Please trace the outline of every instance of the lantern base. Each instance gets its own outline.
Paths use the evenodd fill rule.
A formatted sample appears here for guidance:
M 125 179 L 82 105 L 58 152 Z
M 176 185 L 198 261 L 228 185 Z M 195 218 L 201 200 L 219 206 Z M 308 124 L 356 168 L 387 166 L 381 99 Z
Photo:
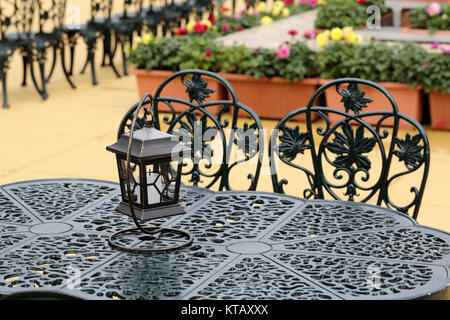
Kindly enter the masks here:
M 168 206 L 146 209 L 144 209 L 134 206 L 133 207 L 136 219 L 142 221 L 146 221 L 154 219 L 162 218 L 170 216 L 184 214 L 185 212 L 184 208 L 178 204 Z M 128 203 L 120 202 L 116 209 L 118 211 L 128 216 L 133 217 Z
M 145 230 L 151 230 L 146 232 L 152 233 L 165 232 L 169 232 L 181 235 L 185 237 L 186 241 L 178 244 L 165 247 L 149 248 L 139 248 L 124 246 L 119 244 L 114 241 L 114 238 L 121 234 L 130 233 L 141 230 L 138 228 L 130 228 L 121 230 L 116 232 L 109 237 L 108 242 L 110 245 L 118 249 L 127 251 L 136 252 L 148 252 L 167 251 L 177 249 L 188 245 L 192 243 L 193 239 L 192 235 L 185 231 L 177 229 L 167 227 L 151 226 L 140 227 Z M 147 239 L 143 241 L 148 241 Z

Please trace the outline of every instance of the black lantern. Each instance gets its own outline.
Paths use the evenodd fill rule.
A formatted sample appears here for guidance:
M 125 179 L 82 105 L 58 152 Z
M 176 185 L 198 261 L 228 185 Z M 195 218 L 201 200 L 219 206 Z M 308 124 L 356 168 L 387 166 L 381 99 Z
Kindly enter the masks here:
M 183 156 L 190 154 L 190 148 L 179 143 L 178 139 L 167 133 L 160 131 L 154 127 L 151 96 L 147 94 L 142 99 L 135 113 L 131 128 L 129 133 L 124 133 L 115 144 L 106 147 L 107 150 L 116 154 L 122 200 L 115 210 L 133 218 L 137 228 L 125 229 L 117 232 L 110 236 L 109 243 L 117 248 L 134 251 L 154 251 L 174 249 L 184 246 L 192 242 L 192 238 L 190 234 L 184 231 L 167 227 L 151 226 L 141 226 L 139 222 L 177 215 L 184 214 L 186 210 L 178 203 L 181 178 L 181 172 Z M 180 244 L 162 248 L 137 249 L 117 244 L 113 239 L 119 234 L 138 230 L 152 236 L 164 232 L 174 232 L 186 237 L 187 241 Z M 150 107 L 145 109 L 145 124 L 143 128 L 134 132 L 138 113 L 146 100 Z M 152 120 L 146 118 L 151 114 Z

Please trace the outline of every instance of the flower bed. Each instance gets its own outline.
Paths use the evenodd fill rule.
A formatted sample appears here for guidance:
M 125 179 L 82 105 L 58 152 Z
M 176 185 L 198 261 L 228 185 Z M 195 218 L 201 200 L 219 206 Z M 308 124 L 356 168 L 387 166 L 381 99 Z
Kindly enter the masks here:
M 243 103 L 254 109 L 261 117 L 279 119 L 291 110 L 306 105 L 306 101 L 301 99 L 311 97 L 312 91 L 305 91 L 299 86 L 307 84 L 310 90 L 317 86 L 317 78 L 328 79 L 347 77 L 361 78 L 378 82 L 392 92 L 401 112 L 421 121 L 423 113 L 423 103 L 424 93 L 438 92 L 447 96 L 447 105 L 450 88 L 450 45 L 433 44 L 434 52 L 429 52 L 419 45 L 408 43 L 389 45 L 383 42 L 364 40 L 354 32 L 351 27 L 327 30 L 317 35 L 315 40 L 323 49 L 317 52 L 310 49 L 299 39 L 297 30 L 290 30 L 291 40 L 281 44 L 276 50 L 263 48 L 251 49 L 239 44 L 228 47 L 217 41 L 218 32 L 203 32 L 199 34 L 174 36 L 170 38 L 154 39 L 150 36 L 144 36 L 130 54 L 130 62 L 134 63 L 138 69 L 175 71 L 185 69 L 202 69 L 224 74 L 234 87 Z M 406 94 L 398 94 L 393 91 L 398 88 L 406 89 Z M 314 32 L 310 30 L 304 33 L 304 37 L 314 37 Z M 297 88 L 291 94 L 286 91 L 288 87 Z M 253 89 L 249 90 L 250 82 L 258 85 Z M 293 97 L 297 97 L 297 101 L 288 100 Z M 416 106 L 410 111 L 409 106 Z M 376 108 L 381 107 L 373 103 Z M 267 84 L 270 88 L 264 89 Z M 410 98 L 404 101 L 403 97 Z
M 418 31 L 423 33 L 427 32 L 431 34 L 437 33 L 444 34 L 450 34 L 450 7 L 448 4 L 433 2 L 426 7 L 418 9 L 412 10 L 408 13 L 407 20 L 407 24 L 410 24 L 410 28 L 406 27 L 402 30 L 405 32 L 414 33 Z
M 315 23 L 316 29 L 331 29 L 335 27 L 339 27 L 342 28 L 348 26 L 356 28 L 365 27 L 368 19 L 370 15 L 367 12 L 368 7 L 374 5 L 379 7 L 382 15 L 388 14 L 389 10 L 384 5 L 384 0 L 322 0 L 318 2 L 321 5 L 319 9 Z

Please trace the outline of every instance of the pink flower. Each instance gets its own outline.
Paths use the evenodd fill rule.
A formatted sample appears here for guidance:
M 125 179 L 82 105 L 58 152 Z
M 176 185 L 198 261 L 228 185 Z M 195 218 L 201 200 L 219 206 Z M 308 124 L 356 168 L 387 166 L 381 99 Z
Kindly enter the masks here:
M 430 63 L 426 62 L 424 62 L 423 65 L 425 67 L 429 67 L 430 65 Z
M 303 33 L 303 37 L 306 39 L 313 39 L 315 35 L 313 30 L 309 29 L 305 30 Z
M 292 36 L 294 36 L 298 35 L 298 30 L 294 29 L 292 29 L 288 31 L 288 34 Z
M 236 19 L 241 19 L 242 16 L 239 14 L 235 14 L 233 17 Z
M 308 4 L 308 0 L 300 0 L 300 3 L 303 4 Z
M 450 45 L 448 44 L 442 44 L 440 47 L 441 51 L 446 54 L 450 54 Z
M 275 58 L 278 59 L 284 59 L 289 57 L 290 55 L 290 51 L 289 47 L 285 46 L 281 46 L 278 51 Z
M 434 42 L 431 46 L 431 49 L 435 49 L 435 48 L 439 47 L 440 44 L 438 42 Z
M 313 7 L 317 6 L 317 0 L 310 0 L 309 3 L 311 7 Z
M 433 2 L 428 6 L 427 10 L 426 10 L 429 16 L 433 16 L 437 15 L 441 12 L 441 8 L 439 3 Z
M 221 28 L 223 30 L 221 31 L 228 32 L 230 30 L 230 26 L 227 24 L 223 24 Z
M 254 51 L 252 52 L 257 53 L 258 52 L 260 48 L 259 47 L 252 50 Z
M 205 50 L 204 55 L 205 53 L 205 56 L 209 58 L 210 57 L 212 56 L 212 51 L 210 50 Z
M 249 8 L 245 8 L 241 10 L 240 14 L 242 15 L 246 13 L 247 13 L 248 9 Z
M 256 10 L 252 12 L 253 17 L 254 16 L 258 16 L 259 15 L 259 11 Z

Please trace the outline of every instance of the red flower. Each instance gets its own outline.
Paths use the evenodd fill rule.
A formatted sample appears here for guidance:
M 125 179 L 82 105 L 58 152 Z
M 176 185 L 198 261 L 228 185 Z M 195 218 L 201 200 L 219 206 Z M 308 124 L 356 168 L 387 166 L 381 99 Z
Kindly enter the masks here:
M 194 26 L 194 32 L 199 34 L 204 33 L 207 29 L 208 27 L 205 25 L 201 23 L 197 22 Z
M 210 50 L 205 50 L 204 55 L 205 53 L 205 56 L 209 58 L 210 57 L 212 56 L 212 51 Z
M 186 35 L 187 33 L 187 29 L 183 27 L 179 27 L 176 32 L 177 35 Z
M 213 14 L 211 13 L 208 18 L 208 20 L 212 23 L 210 24 L 215 25 L 216 22 Z
M 361 5 L 362 5 L 366 4 L 366 0 L 357 0 L 357 3 Z
M 240 26 L 238 28 L 237 26 L 237 31 L 241 31 L 245 29 L 244 27 Z
M 294 29 L 292 29 L 288 31 L 288 34 L 292 36 L 294 36 L 298 35 L 298 30 Z
M 284 4 L 287 5 L 292 5 L 293 4 L 293 0 L 283 0 Z

